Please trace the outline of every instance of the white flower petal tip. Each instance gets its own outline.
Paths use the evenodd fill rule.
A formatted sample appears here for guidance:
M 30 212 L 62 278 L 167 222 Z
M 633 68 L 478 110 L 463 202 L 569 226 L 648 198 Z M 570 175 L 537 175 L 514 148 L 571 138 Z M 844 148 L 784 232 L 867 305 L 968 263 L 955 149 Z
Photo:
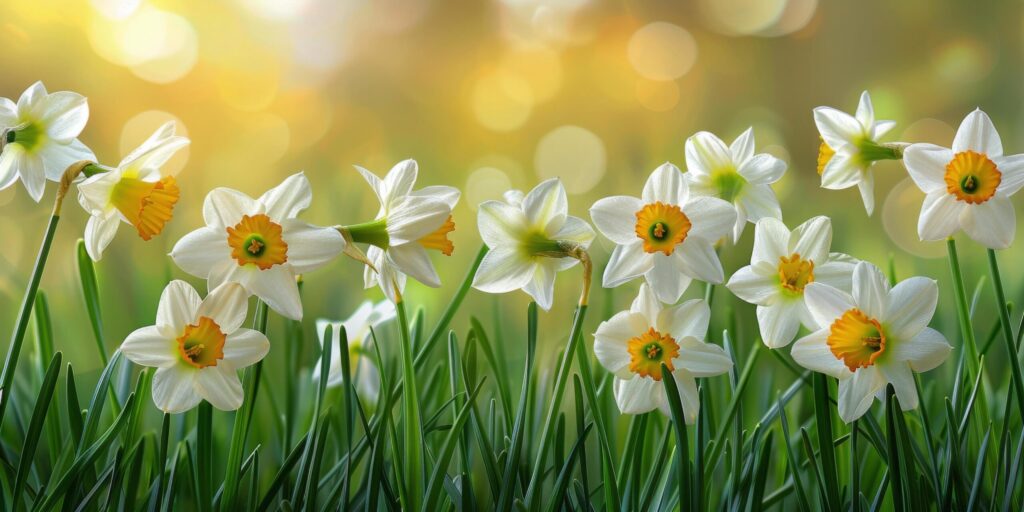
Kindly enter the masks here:
M 253 365 L 263 359 L 269 351 L 270 343 L 265 335 L 257 331 L 241 327 L 247 313 L 247 295 L 239 284 L 228 283 L 216 288 L 203 300 L 192 287 L 182 281 L 171 281 L 161 296 L 155 325 L 138 329 L 126 338 L 120 348 L 125 357 L 139 365 L 158 368 L 153 380 L 153 401 L 160 410 L 170 413 L 183 413 L 205 400 L 220 410 L 234 410 L 242 405 L 242 390 L 237 370 Z
M 934 280 L 918 277 L 909 278 L 891 287 L 881 270 L 868 262 L 858 262 L 854 268 L 851 295 L 827 284 L 815 283 L 808 285 L 806 293 L 807 306 L 817 326 L 815 331 L 794 343 L 791 355 L 802 367 L 838 378 L 840 382 L 838 405 L 840 415 L 845 422 L 852 422 L 867 412 L 875 396 L 889 384 L 893 386 L 904 410 L 916 408 L 918 400 L 912 372 L 924 372 L 939 366 L 949 355 L 951 347 L 940 333 L 927 327 L 934 313 L 938 297 L 938 287 Z
M 373 338 L 371 331 L 377 336 L 382 336 L 382 326 L 395 318 L 396 312 L 394 304 L 388 300 L 374 304 L 366 300 L 344 321 L 317 320 L 316 328 L 320 344 L 332 343 L 331 357 L 327 382 L 327 387 L 335 387 L 344 383 L 344 374 L 342 366 L 341 347 L 342 331 L 344 331 L 349 354 L 350 374 L 360 398 L 375 404 L 379 395 L 380 381 L 378 368 L 368 353 L 372 353 Z M 321 378 L 319 366 L 315 366 L 313 372 L 314 379 Z M 327 339 L 328 326 L 331 330 L 330 340 Z
M 226 282 L 238 283 L 250 294 L 260 297 L 270 308 L 288 318 L 299 320 L 303 315 L 296 279 L 298 275 L 311 272 L 327 264 L 345 249 L 345 239 L 335 228 L 312 226 L 295 217 L 310 204 L 312 191 L 308 181 L 301 172 L 286 179 L 283 183 L 256 199 L 231 189 L 216 189 L 208 194 L 204 203 L 204 217 L 208 225 L 186 235 L 177 242 L 169 255 L 184 272 L 207 280 L 211 290 Z

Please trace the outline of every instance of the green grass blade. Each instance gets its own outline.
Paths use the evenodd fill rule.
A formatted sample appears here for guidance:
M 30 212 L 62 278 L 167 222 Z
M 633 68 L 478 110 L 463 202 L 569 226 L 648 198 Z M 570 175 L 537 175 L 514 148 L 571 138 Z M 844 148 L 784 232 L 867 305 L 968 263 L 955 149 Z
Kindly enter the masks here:
M 61 353 L 57 352 L 53 356 L 43 380 L 24 441 L 21 448 L 17 476 L 12 490 L 13 510 L 17 511 L 22 503 L 22 491 L 27 481 L 33 462 L 40 437 L 43 432 L 43 424 L 49 411 L 52 397 L 56 387 L 61 365 Z
M 98 353 L 103 364 L 106 365 L 109 359 L 105 348 L 102 319 L 99 299 L 98 284 L 94 264 L 87 252 L 84 240 L 79 239 L 77 243 L 77 264 L 82 292 Z
M 838 474 L 833 439 L 832 414 L 832 407 L 829 401 L 829 385 L 827 376 L 820 373 L 814 373 L 813 380 L 815 421 L 818 440 L 818 449 L 823 477 L 828 509 L 834 511 L 840 510 Z
M 497 503 L 496 510 L 503 511 L 510 510 L 516 488 L 515 479 L 518 475 L 526 420 L 526 414 L 529 408 L 530 386 L 532 378 L 532 364 L 534 348 L 536 344 L 537 326 L 537 306 L 535 302 L 531 302 L 528 308 L 528 318 L 527 355 L 524 367 L 521 391 L 512 431 L 511 443 L 502 477 L 501 491 Z
M 435 460 L 435 464 L 427 486 L 422 508 L 422 512 L 432 512 L 439 509 L 438 501 L 442 490 L 447 467 L 452 457 L 459 438 L 469 416 L 469 411 L 472 407 L 483 384 L 482 380 L 467 398 L 445 440 Z
M 801 511 L 808 512 L 811 510 L 810 501 L 805 491 L 800 473 L 801 463 L 796 457 L 794 452 L 790 443 L 790 433 L 788 425 L 788 420 L 781 399 L 776 402 L 783 433 L 783 443 L 785 447 L 788 459 L 787 466 L 790 472 L 790 477 L 794 483 L 797 499 L 797 503 Z M 853 459 L 858 458 L 855 450 L 851 449 Z
M 978 501 L 980 492 L 983 486 L 985 463 L 990 436 L 992 429 L 990 425 L 986 431 L 979 452 L 978 460 L 976 466 L 970 495 L 966 510 L 966 512 L 973 512 Z
M 399 300 L 396 306 L 400 333 L 403 379 L 405 387 L 402 398 L 403 408 L 403 450 L 404 458 L 401 466 L 406 475 L 405 480 L 409 490 L 407 498 L 411 501 L 403 504 L 403 508 L 410 510 L 418 510 L 423 491 L 424 464 L 422 454 L 422 428 L 419 399 L 412 351 L 411 334 L 404 301 Z
M 666 365 L 661 363 L 662 379 L 666 392 L 666 397 L 672 417 L 672 424 L 675 430 L 677 445 L 677 460 L 678 480 L 677 484 L 680 507 L 683 512 L 695 510 L 693 499 L 693 489 L 691 480 L 687 428 L 679 392 L 672 374 Z
M 553 488 L 552 497 L 549 503 L 548 512 L 554 512 L 561 509 L 564 504 L 566 493 L 575 461 L 580 458 L 582 448 L 585 443 L 586 437 L 591 429 L 592 424 L 587 424 L 570 451 L 558 474 Z
M 420 348 L 415 357 L 415 362 L 417 369 L 425 361 L 427 355 L 435 344 L 441 340 L 455 314 L 461 305 L 471 287 L 474 276 L 488 250 L 487 246 L 483 245 L 479 250 L 473 262 L 470 266 L 466 275 L 459 286 L 454 297 L 451 300 L 429 336 Z

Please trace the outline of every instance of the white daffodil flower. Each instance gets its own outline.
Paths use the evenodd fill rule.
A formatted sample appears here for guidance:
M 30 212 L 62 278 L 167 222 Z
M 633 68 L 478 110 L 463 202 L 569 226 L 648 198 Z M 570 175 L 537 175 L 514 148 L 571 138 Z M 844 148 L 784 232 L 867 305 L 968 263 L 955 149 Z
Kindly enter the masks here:
M 603 276 L 603 287 L 615 287 L 642 275 L 661 302 L 676 303 L 694 278 L 713 283 L 721 283 L 725 276 L 713 244 L 734 229 L 737 216 L 736 210 L 726 201 L 712 197 L 697 197 L 690 194 L 687 180 L 679 169 L 670 163 L 664 163 L 653 172 L 643 188 L 642 197 L 614 196 L 598 200 L 590 210 L 593 221 L 602 234 L 616 244 Z
M 188 138 L 175 135 L 175 126 L 172 120 L 162 126 L 140 146 L 125 157 L 116 168 L 107 169 L 84 180 L 78 187 L 80 205 L 91 214 L 85 232 L 85 242 L 88 253 L 93 260 L 99 261 L 104 250 L 114 237 L 121 222 L 133 225 L 142 239 L 147 241 L 160 233 L 173 214 L 173 209 L 179 198 L 180 192 L 174 174 L 161 168 L 179 149 L 189 144 Z
M 432 288 L 440 286 L 440 279 L 428 254 L 427 249 L 436 250 L 449 257 L 455 246 L 447 237 L 456 228 L 451 214 L 461 195 L 456 188 L 445 186 L 431 186 L 413 191 L 418 173 L 417 161 L 409 159 L 396 164 L 382 180 L 373 173 L 361 167 L 356 167 L 377 195 L 381 207 L 373 222 L 346 227 L 353 240 L 371 244 L 366 255 L 375 268 L 364 268 L 364 282 L 366 289 L 378 284 L 390 301 L 397 302 L 404 291 L 407 275 Z
M 933 241 L 948 238 L 961 228 L 972 240 L 992 249 L 1003 249 L 1010 246 L 1015 236 L 1015 212 L 1010 197 L 1024 185 L 1024 154 L 1004 156 L 1000 137 L 988 116 L 979 109 L 969 114 L 960 125 L 950 149 L 923 143 L 913 144 L 904 151 L 904 162 L 911 178 L 926 195 L 918 221 L 918 233 L 922 240 Z
M 3 138 L 0 143 L 4 149 L 0 153 L 0 190 L 6 189 L 20 179 L 32 199 L 39 203 L 44 193 L 46 180 L 59 181 L 67 168 L 73 163 L 83 160 L 95 161 L 94 153 L 77 139 L 84 128 L 89 116 L 89 110 L 86 98 L 79 94 L 67 91 L 48 93 L 41 82 L 36 82 L 25 91 L 16 103 L 6 98 L 0 98 L 0 127 Z
M 892 384 L 903 410 L 915 409 L 919 404 L 913 372 L 924 372 L 940 366 L 952 349 L 943 335 L 927 326 L 933 315 L 938 301 L 938 289 L 936 281 L 922 277 L 912 277 L 890 288 L 888 280 L 876 266 L 866 262 L 858 262 L 855 268 L 852 283 L 852 295 L 829 285 L 817 282 L 808 284 L 805 290 L 806 304 L 816 324 L 816 330 L 792 344 L 792 357 L 801 366 L 839 379 L 838 410 L 841 418 L 848 423 L 862 416 L 869 408 L 874 398 L 884 399 L 884 391 L 887 384 Z
M 266 336 L 258 331 L 240 327 L 247 317 L 248 295 L 239 284 L 228 283 L 216 288 L 204 299 L 186 282 L 175 280 L 168 284 L 160 298 L 155 325 L 141 328 L 130 334 L 119 349 L 130 360 L 139 365 L 158 368 L 153 378 L 152 389 L 153 400 L 157 407 L 166 413 L 182 413 L 194 407 L 204 400 L 220 410 L 235 410 L 243 404 L 243 388 L 236 372 L 263 359 L 271 347 Z
M 855 260 L 843 254 L 829 252 L 832 236 L 831 223 L 829 217 L 820 216 L 810 219 L 791 231 L 780 221 L 772 218 L 763 219 L 756 224 L 751 264 L 733 274 L 726 286 L 740 299 L 755 305 L 762 342 L 770 348 L 779 348 L 788 345 L 795 337 L 801 323 L 810 330 L 817 327 L 807 308 L 804 291 L 807 285 L 813 282 L 825 283 L 845 291 L 850 291 Z
M 895 126 L 895 121 L 876 121 L 870 95 L 864 90 L 854 116 L 830 107 L 818 107 L 814 109 L 814 119 L 822 141 L 820 145 L 817 166 L 823 188 L 837 190 L 858 186 L 868 216 L 872 214 L 874 207 L 874 178 L 871 168 L 876 161 L 886 159 L 898 159 L 899 155 L 891 148 L 883 146 L 878 140 Z
M 642 414 L 658 408 L 668 416 L 670 412 L 662 379 L 661 363 L 665 364 L 671 372 L 678 388 L 686 423 L 695 423 L 699 409 L 699 398 L 695 378 L 715 376 L 728 372 L 734 363 L 722 347 L 704 342 L 711 314 L 710 309 L 703 300 L 694 299 L 672 307 L 664 307 L 648 285 L 644 284 L 629 310 L 620 312 L 600 324 L 595 334 L 594 352 L 599 362 L 615 376 L 613 389 L 616 402 L 620 411 L 625 414 Z
M 782 212 L 775 194 L 770 185 L 778 181 L 788 169 L 785 162 L 767 153 L 754 154 L 755 144 L 752 128 L 748 128 L 728 146 L 719 138 L 708 132 L 700 132 L 690 137 L 685 144 L 685 152 L 687 171 L 686 175 L 691 195 L 717 197 L 734 204 L 737 214 L 732 231 L 732 239 L 734 243 L 738 241 L 748 221 L 754 223 L 763 218 L 782 219 Z
M 371 357 L 374 341 L 371 335 L 371 326 L 379 334 L 379 326 L 395 318 L 395 305 L 389 301 L 381 301 L 375 305 L 369 301 L 364 301 L 349 318 L 343 321 L 331 321 L 319 318 L 316 323 L 317 332 L 321 346 L 325 343 L 326 327 L 332 326 L 332 346 L 330 366 L 326 386 L 331 387 L 342 385 L 344 378 L 342 368 L 340 334 L 341 329 L 345 328 L 348 344 L 350 372 L 356 391 L 360 397 L 370 403 L 376 403 L 380 392 L 380 379 L 379 372 Z M 313 379 L 320 379 L 320 366 L 315 364 L 313 372 Z
M 208 194 L 203 205 L 203 216 L 207 225 L 188 234 L 178 241 L 170 255 L 181 269 L 194 276 L 207 279 L 209 288 L 213 289 L 225 282 L 238 282 L 250 293 L 259 297 L 272 309 L 290 319 L 301 320 L 303 310 L 295 277 L 321 267 L 340 253 L 346 245 L 342 236 L 335 228 L 314 226 L 298 219 L 297 215 L 309 206 L 312 198 L 310 183 L 302 172 L 289 177 L 281 184 L 255 199 L 233 189 L 217 188 Z
M 575 266 L 580 261 L 570 253 L 574 251 L 586 251 L 595 236 L 593 229 L 582 219 L 568 215 L 567 195 L 559 179 L 553 178 L 540 183 L 517 202 L 518 194 L 506 194 L 512 202 L 486 201 L 478 206 L 478 226 L 482 239 L 489 249 L 474 277 L 473 287 L 488 293 L 506 293 L 520 288 L 532 297 L 541 309 L 548 310 L 552 307 L 556 273 Z

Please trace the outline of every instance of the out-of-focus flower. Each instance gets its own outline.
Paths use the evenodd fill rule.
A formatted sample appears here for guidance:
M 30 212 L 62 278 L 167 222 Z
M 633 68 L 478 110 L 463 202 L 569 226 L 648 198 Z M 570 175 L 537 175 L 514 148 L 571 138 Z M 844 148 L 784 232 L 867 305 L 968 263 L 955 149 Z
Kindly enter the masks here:
M 712 197 L 695 197 L 690 194 L 688 184 L 682 172 L 672 164 L 666 163 L 656 169 L 647 180 L 640 198 L 625 196 L 614 196 L 598 200 L 590 210 L 593 221 L 602 234 L 616 244 L 603 276 L 603 287 L 615 287 L 642 275 L 659 300 L 666 303 L 676 303 L 692 280 L 696 279 L 719 284 L 724 280 L 723 268 L 712 245 L 733 229 L 737 216 L 736 210 L 726 201 Z
M 976 242 L 992 249 L 1003 249 L 1009 247 L 1015 237 L 1015 213 L 1010 197 L 1024 185 L 1024 155 L 1004 156 L 1000 138 L 989 117 L 979 109 L 968 115 L 961 124 L 954 139 L 951 149 L 925 143 L 911 144 L 904 153 L 904 162 L 913 181 L 926 195 L 918 222 L 918 233 L 922 240 L 940 240 L 951 236 L 960 228 Z
M 568 215 L 568 204 L 565 189 L 556 177 L 542 182 L 518 201 L 519 194 L 505 194 L 511 202 L 487 201 L 478 206 L 478 226 L 482 239 L 489 249 L 474 277 L 473 287 L 488 293 L 504 293 L 520 289 L 530 295 L 541 309 L 548 310 L 552 305 L 556 273 L 576 266 L 595 236 L 593 229 L 582 219 Z
M 763 218 L 782 218 L 781 210 L 774 192 L 770 186 L 781 178 L 787 167 L 785 162 L 767 153 L 754 154 L 755 146 L 752 128 L 748 128 L 729 146 L 716 136 L 708 132 L 700 132 L 692 136 L 686 141 L 685 150 L 687 169 L 686 177 L 692 195 L 717 197 L 733 204 L 737 213 L 732 232 L 732 242 L 738 241 L 748 221 L 754 223 Z
M 3 138 L 0 142 L 3 148 L 0 158 L 0 191 L 20 180 L 31 198 L 38 203 L 44 194 L 46 180 L 59 181 L 67 168 L 73 163 L 83 160 L 95 160 L 95 154 L 77 139 L 87 122 L 89 113 L 86 97 L 76 93 L 65 91 L 48 93 L 41 82 L 36 82 L 25 91 L 16 103 L 6 98 L 0 98 L 0 127 Z
M 904 411 L 918 407 L 918 397 L 913 372 L 925 372 L 938 366 L 946 359 L 952 348 L 941 333 L 928 327 L 937 305 L 938 289 L 936 281 L 922 277 L 912 277 L 890 288 L 888 280 L 876 266 L 866 262 L 858 262 L 855 268 L 852 283 L 852 295 L 823 283 L 810 283 L 805 289 L 806 303 L 818 330 L 793 343 L 792 356 L 797 363 L 808 369 L 839 378 L 838 407 L 840 417 L 848 423 L 862 416 L 869 408 L 874 397 L 883 398 L 886 385 L 891 383 Z
M 762 340 L 770 349 L 786 346 L 794 339 L 801 324 L 810 329 L 817 327 L 806 306 L 804 291 L 807 285 L 813 282 L 824 283 L 849 292 L 855 261 L 847 255 L 829 252 L 832 236 L 831 224 L 829 217 L 819 216 L 806 221 L 791 232 L 781 221 L 771 218 L 763 219 L 756 224 L 751 264 L 733 274 L 726 286 L 738 297 L 749 303 L 757 305 L 756 311 Z
M 298 219 L 297 215 L 308 207 L 312 198 L 310 183 L 303 173 L 297 173 L 256 199 L 232 189 L 218 188 L 209 193 L 204 201 L 203 216 L 207 225 L 184 236 L 175 246 L 170 255 L 179 267 L 190 274 L 208 280 L 210 290 L 226 282 L 238 282 L 250 293 L 258 296 L 272 309 L 293 320 L 302 319 L 302 306 L 295 277 L 321 267 L 340 253 L 346 245 L 342 236 L 335 228 L 314 226 Z
M 107 169 L 84 180 L 78 187 L 80 205 L 91 214 L 85 232 L 86 249 L 93 260 L 100 260 L 102 253 L 116 233 L 120 222 L 128 223 L 135 227 L 140 237 L 147 241 L 160 233 L 171 218 L 180 193 L 173 173 L 161 168 L 175 152 L 189 143 L 187 138 L 175 135 L 175 126 L 172 120 L 162 126 L 140 146 L 125 157 L 116 168 Z
M 333 387 L 341 385 L 344 380 L 341 355 L 340 332 L 343 327 L 347 335 L 350 369 L 350 373 L 356 390 L 360 397 L 371 403 L 376 403 L 380 389 L 380 378 L 378 369 L 368 354 L 372 350 L 374 341 L 371 335 L 371 327 L 376 329 L 382 324 L 395 318 L 395 305 L 389 301 L 383 301 L 375 304 L 365 300 L 349 318 L 343 321 L 331 321 L 324 319 L 317 319 L 316 326 L 319 339 L 322 347 L 326 342 L 325 338 L 327 326 L 332 326 L 332 346 L 330 366 L 326 386 Z M 321 378 L 319 365 L 315 365 L 313 372 L 313 379 Z
M 820 145 L 817 166 L 823 188 L 835 190 L 858 186 L 867 214 L 871 215 L 874 208 L 874 178 L 871 168 L 877 160 L 900 159 L 897 149 L 880 144 L 878 140 L 895 126 L 894 121 L 876 121 L 869 93 L 863 91 L 854 117 L 831 107 L 818 107 L 814 109 L 814 118 L 822 141 Z
M 418 172 L 417 161 L 409 159 L 396 164 L 382 180 L 373 173 L 361 167 L 356 167 L 375 192 L 380 202 L 380 208 L 375 220 L 367 223 L 345 227 L 353 241 L 371 244 L 366 255 L 375 268 L 364 268 L 364 282 L 366 289 L 378 284 L 390 301 L 397 302 L 404 291 L 407 275 L 428 286 L 440 287 L 440 279 L 426 250 L 432 249 L 450 257 L 455 247 L 447 237 L 456 228 L 451 213 L 461 195 L 456 188 L 445 186 L 431 186 L 413 191 Z
M 128 359 L 139 365 L 158 368 L 153 378 L 152 391 L 154 404 L 166 413 L 182 413 L 194 407 L 203 399 L 220 410 L 234 410 L 242 405 L 243 389 L 236 371 L 261 361 L 269 350 L 269 342 L 266 336 L 258 331 L 240 327 L 247 317 L 248 295 L 237 283 L 228 283 L 216 288 L 203 300 L 188 283 L 176 280 L 168 284 L 160 298 L 155 325 L 141 328 L 130 334 L 122 344 L 121 351 Z
M 671 372 L 678 388 L 686 423 L 694 423 L 699 409 L 699 398 L 695 378 L 715 376 L 729 371 L 734 363 L 722 347 L 704 342 L 710 318 L 710 307 L 702 300 L 694 299 L 673 307 L 664 308 L 649 286 L 644 284 L 629 310 L 620 312 L 600 324 L 595 334 L 595 354 L 602 366 L 614 374 L 614 395 L 620 411 L 625 414 L 642 414 L 658 408 L 668 416 L 670 412 L 662 377 L 661 364 L 665 364 Z

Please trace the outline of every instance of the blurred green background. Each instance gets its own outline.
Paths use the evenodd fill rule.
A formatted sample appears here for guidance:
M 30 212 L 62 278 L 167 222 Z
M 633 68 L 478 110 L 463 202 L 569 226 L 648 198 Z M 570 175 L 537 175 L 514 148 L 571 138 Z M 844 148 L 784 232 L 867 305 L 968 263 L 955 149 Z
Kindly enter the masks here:
M 464 191 L 456 213 L 455 255 L 434 258 L 445 285 L 437 291 L 412 282 L 405 296 L 413 307 L 424 304 L 429 327 L 453 294 L 481 242 L 476 231 L 475 205 L 510 188 L 529 189 L 542 179 L 559 175 L 569 191 L 572 213 L 585 218 L 593 201 L 610 193 L 638 195 L 649 171 L 666 160 L 683 167 L 684 138 L 707 129 L 729 141 L 753 125 L 758 148 L 786 159 L 790 169 L 776 187 L 789 227 L 817 214 L 834 218 L 834 249 L 886 266 L 891 254 L 899 275 L 928 275 L 941 281 L 940 311 L 934 322 L 959 347 L 944 244 L 917 242 L 916 221 L 922 198 L 897 162 L 877 166 L 876 215 L 867 218 L 856 190 L 820 190 L 815 165 L 818 140 L 810 109 L 823 104 L 853 112 L 860 90 L 870 90 L 878 117 L 899 122 L 887 140 L 949 144 L 961 118 L 978 105 L 992 115 L 1008 153 L 1024 152 L 1021 98 L 1024 11 L 1020 2 L 751 0 L 635 1 L 585 0 L 411 0 L 52 1 L 6 2 L 0 22 L 0 94 L 14 99 L 32 82 L 42 79 L 50 90 L 73 90 L 88 96 L 92 114 L 81 139 L 111 165 L 169 118 L 193 141 L 171 164 L 181 168 L 182 197 L 163 235 L 144 243 L 125 225 L 98 266 L 108 350 L 113 350 L 132 329 L 152 323 L 159 294 L 169 278 L 186 278 L 165 255 L 179 237 L 201 225 L 201 205 L 206 192 L 221 185 L 256 195 L 302 169 L 314 183 L 314 204 L 304 217 L 317 225 L 349 224 L 371 219 L 377 208 L 373 194 L 351 166 L 358 163 L 382 174 L 404 157 L 420 161 L 420 186 L 447 183 Z M 83 375 L 99 368 L 78 285 L 73 248 L 88 218 L 75 201 L 68 201 L 42 286 L 52 303 L 56 344 Z M 0 324 L 4 350 L 56 189 L 52 183 L 42 204 L 33 203 L 19 186 L 0 192 Z M 341 257 L 305 279 L 306 356 L 311 359 L 314 318 L 345 318 L 364 297 L 382 298 L 378 289 L 363 291 L 361 267 Z M 510 365 L 519 366 L 527 296 L 521 293 L 496 297 L 473 291 L 452 326 L 465 333 L 469 313 L 500 324 Z M 579 285 L 578 268 L 559 275 L 555 311 L 541 317 L 540 349 L 548 360 L 563 343 Z M 756 340 L 753 309 L 717 289 L 714 340 L 736 310 L 741 319 L 736 342 L 742 353 Z M 1022 241 L 1001 256 L 1009 298 L 1021 303 Z M 602 313 L 626 308 L 640 283 L 633 282 L 610 293 L 595 287 L 592 303 Z M 721 249 L 727 275 L 748 262 L 754 227 L 749 225 L 739 246 Z M 969 290 L 987 270 L 980 246 L 960 244 Z M 612 245 L 599 237 L 592 250 L 598 280 Z M 995 318 L 987 308 L 977 324 L 982 343 Z M 601 318 L 596 314 L 587 319 L 590 333 Z M 687 296 L 700 296 L 703 286 L 693 285 Z M 273 317 L 271 343 L 282 321 Z

